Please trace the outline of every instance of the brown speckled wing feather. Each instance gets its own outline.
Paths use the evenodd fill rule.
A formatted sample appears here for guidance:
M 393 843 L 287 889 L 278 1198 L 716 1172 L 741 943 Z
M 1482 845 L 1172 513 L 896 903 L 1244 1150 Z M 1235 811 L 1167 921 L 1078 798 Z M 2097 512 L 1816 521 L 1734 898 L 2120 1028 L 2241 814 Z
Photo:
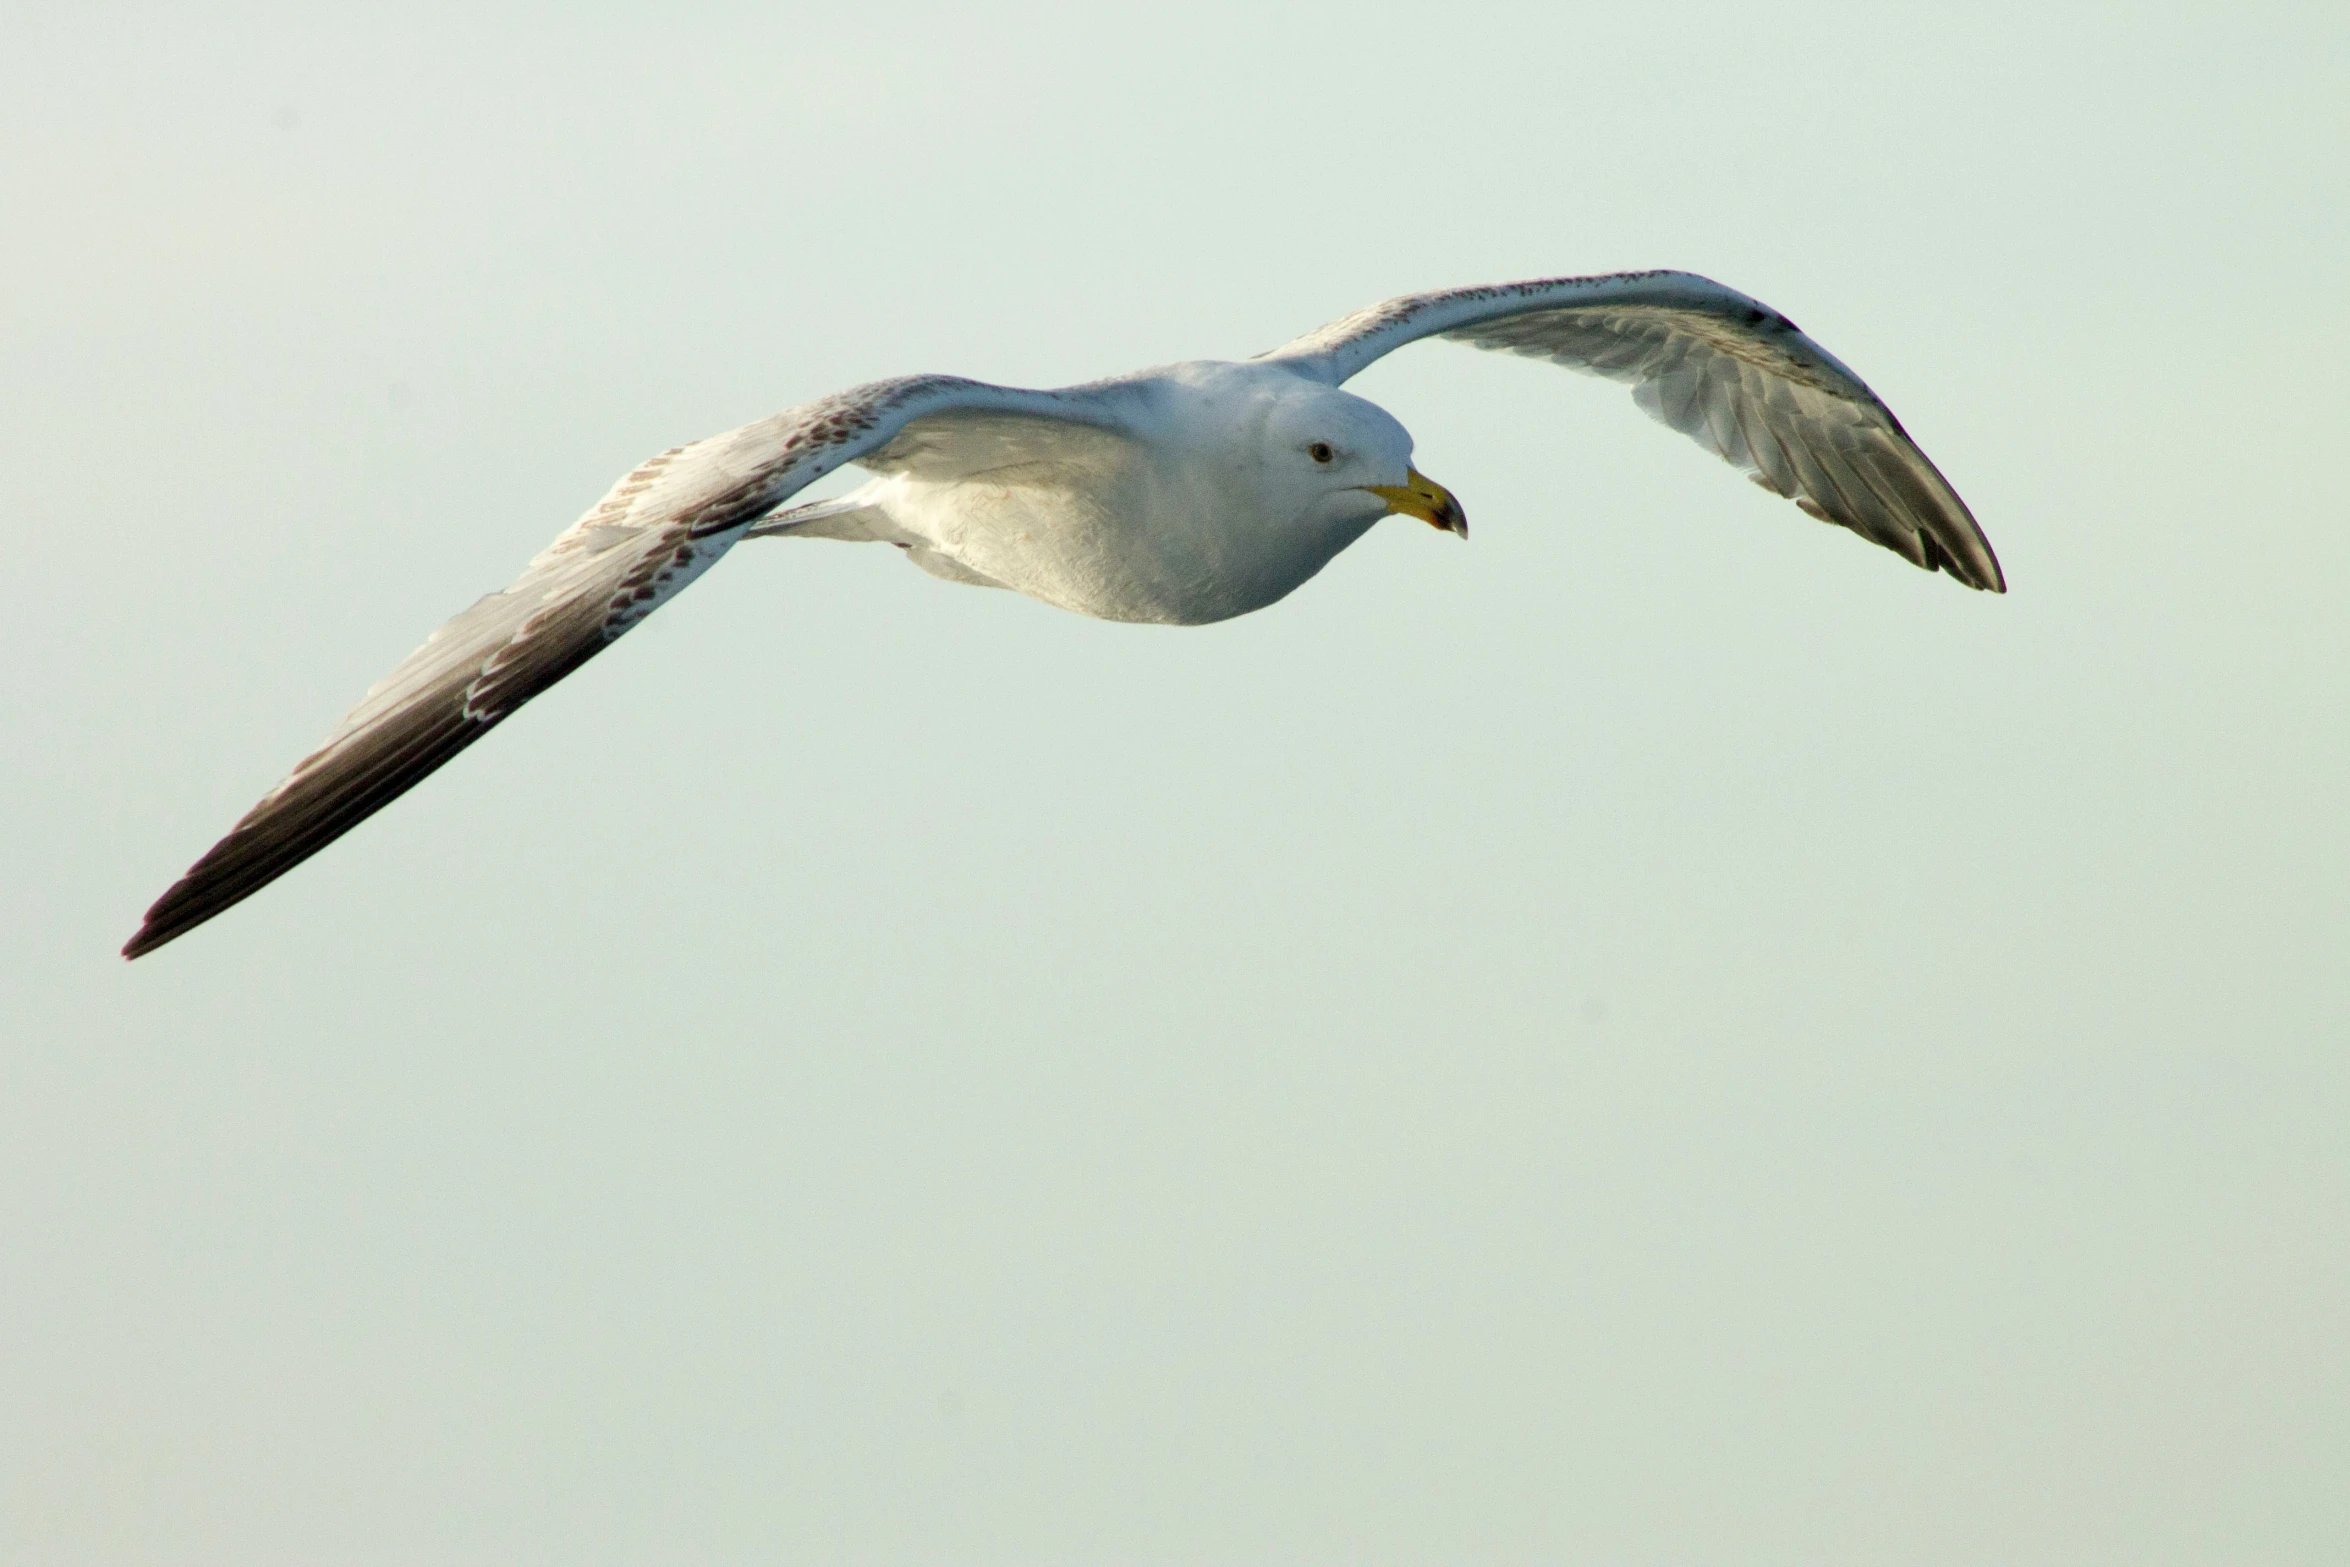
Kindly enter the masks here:
M 165 944 L 259 890 L 394 800 L 680 592 L 738 541 L 753 522 L 821 475 L 886 443 L 911 419 L 944 409 L 973 408 L 1070 417 L 1058 394 L 1024 392 L 939 375 L 871 383 L 655 457 L 627 474 L 603 500 L 531 562 L 516 582 L 449 621 L 371 691 L 330 736 L 156 902 L 122 952 L 134 958 Z
M 1943 570 L 1970 587 L 2004 592 L 2004 577 L 1987 539 L 1953 488 L 1861 378 L 1774 310 L 1708 279 L 1682 272 L 1648 272 L 1506 284 L 1398 297 L 1330 324 L 1265 356 L 1337 385 L 1386 352 L 1431 335 L 1533 357 L 1631 385 L 1637 404 L 1820 520 L 1837 523 L 1929 570 Z

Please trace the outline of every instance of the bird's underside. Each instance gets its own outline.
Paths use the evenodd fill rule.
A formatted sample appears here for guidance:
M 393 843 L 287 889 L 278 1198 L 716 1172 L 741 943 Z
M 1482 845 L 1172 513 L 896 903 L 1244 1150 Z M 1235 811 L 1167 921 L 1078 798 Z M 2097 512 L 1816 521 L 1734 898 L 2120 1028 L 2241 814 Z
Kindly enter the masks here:
M 1660 272 L 1534 282 L 1400 297 L 1343 319 L 1243 365 L 1184 365 L 1059 391 L 1028 391 L 933 375 L 870 383 L 648 459 L 529 564 L 517 580 L 442 626 L 152 906 L 123 954 L 142 956 L 251 895 L 389 803 L 677 594 L 743 537 L 791 533 L 895 542 L 936 576 L 1016 589 L 1089 615 L 1191 623 L 1248 611 L 1289 592 L 1386 509 L 1461 530 L 1450 495 L 1408 467 L 1409 439 L 1385 412 L 1336 389 L 1392 348 L 1432 335 L 1526 355 L 1629 384 L 1638 405 L 1805 510 L 1978 589 L 2005 590 L 1998 562 L 1962 501 L 1861 379 L 1771 309 L 1693 274 Z M 877 476 L 851 498 L 794 509 L 791 498 L 826 473 L 854 462 Z

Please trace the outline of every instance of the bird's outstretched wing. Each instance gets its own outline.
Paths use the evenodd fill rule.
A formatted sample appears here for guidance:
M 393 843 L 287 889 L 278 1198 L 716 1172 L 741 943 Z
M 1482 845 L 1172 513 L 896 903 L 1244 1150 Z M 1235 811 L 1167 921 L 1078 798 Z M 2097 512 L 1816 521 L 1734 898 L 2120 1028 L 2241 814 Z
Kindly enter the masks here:
M 1430 335 L 1521 354 L 1630 384 L 1637 404 L 1819 519 L 1840 524 L 1930 570 L 1942 569 L 1970 587 L 2004 592 L 2004 578 L 1989 543 L 1956 492 L 1861 379 L 1780 313 L 1694 273 L 1660 271 L 1527 282 L 1400 296 L 1332 323 L 1265 355 L 1336 386 L 1393 349 Z
M 916 376 L 871 383 L 653 457 L 629 473 L 591 510 L 532 561 L 517 580 L 449 621 L 367 694 L 329 737 L 153 905 L 122 953 L 132 959 L 157 948 L 255 892 L 378 811 L 672 598 L 724 554 L 763 515 L 824 474 L 884 446 L 925 415 L 972 413 L 1095 424 L 1104 414 L 1073 395 L 1003 388 L 946 376 Z

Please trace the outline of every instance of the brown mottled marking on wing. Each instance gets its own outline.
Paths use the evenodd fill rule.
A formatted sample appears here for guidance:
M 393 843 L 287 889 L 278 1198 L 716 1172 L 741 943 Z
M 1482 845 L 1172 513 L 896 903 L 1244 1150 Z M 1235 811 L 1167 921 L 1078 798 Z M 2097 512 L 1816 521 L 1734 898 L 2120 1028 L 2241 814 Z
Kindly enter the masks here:
M 919 411 L 960 404 L 1015 408 L 1045 417 L 1068 417 L 1054 393 L 1028 392 L 942 376 L 913 376 L 852 388 L 715 437 L 667 450 L 638 465 L 535 559 L 509 588 L 486 596 L 438 630 L 362 700 L 330 736 L 158 899 L 122 952 L 135 958 L 178 937 L 270 883 L 401 795 L 674 597 L 724 554 L 754 521 L 816 478 L 878 446 Z

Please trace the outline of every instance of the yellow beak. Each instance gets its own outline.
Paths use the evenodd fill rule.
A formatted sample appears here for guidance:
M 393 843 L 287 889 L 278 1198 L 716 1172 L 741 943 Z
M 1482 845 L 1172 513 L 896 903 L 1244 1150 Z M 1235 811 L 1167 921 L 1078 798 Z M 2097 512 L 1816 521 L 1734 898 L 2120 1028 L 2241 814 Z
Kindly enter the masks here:
M 1417 517 L 1437 528 L 1467 538 L 1465 514 L 1454 496 L 1443 486 L 1414 469 L 1408 469 L 1408 482 L 1402 486 L 1364 486 L 1368 491 L 1387 502 L 1390 513 Z

